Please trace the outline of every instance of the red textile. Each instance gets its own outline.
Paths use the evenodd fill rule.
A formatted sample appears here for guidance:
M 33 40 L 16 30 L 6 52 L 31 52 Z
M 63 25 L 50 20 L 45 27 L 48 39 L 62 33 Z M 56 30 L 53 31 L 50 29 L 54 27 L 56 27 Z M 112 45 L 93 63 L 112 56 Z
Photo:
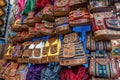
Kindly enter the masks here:
M 47 5 L 45 4 L 52 4 L 51 0 L 37 0 L 36 3 L 35 9 L 38 10 L 43 8 Z
M 60 80 L 89 80 L 90 76 L 88 74 L 88 69 L 83 66 L 79 66 L 81 67 L 76 67 L 69 69 L 65 69 L 61 70 L 60 76 Z

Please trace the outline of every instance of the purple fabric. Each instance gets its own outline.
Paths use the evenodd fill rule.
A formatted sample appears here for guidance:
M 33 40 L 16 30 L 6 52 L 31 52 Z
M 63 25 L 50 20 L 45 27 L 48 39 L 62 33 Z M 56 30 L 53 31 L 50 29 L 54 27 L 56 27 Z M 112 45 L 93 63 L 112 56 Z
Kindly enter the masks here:
M 13 56 L 17 56 L 18 54 L 18 50 L 19 46 L 17 44 L 15 47 L 16 52 L 15 50 L 15 54 L 14 52 Z
M 35 65 L 31 66 L 27 74 L 26 79 L 27 80 L 40 80 L 41 74 L 41 70 L 46 66 L 44 65 Z

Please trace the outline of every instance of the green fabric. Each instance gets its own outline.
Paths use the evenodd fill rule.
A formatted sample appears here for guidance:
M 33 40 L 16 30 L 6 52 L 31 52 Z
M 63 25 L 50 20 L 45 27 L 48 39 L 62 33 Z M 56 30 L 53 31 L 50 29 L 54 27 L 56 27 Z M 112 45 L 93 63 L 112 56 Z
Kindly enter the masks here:
M 22 15 L 26 15 L 30 12 L 31 12 L 35 10 L 36 0 L 27 0 L 27 2 L 24 10 L 22 14 Z

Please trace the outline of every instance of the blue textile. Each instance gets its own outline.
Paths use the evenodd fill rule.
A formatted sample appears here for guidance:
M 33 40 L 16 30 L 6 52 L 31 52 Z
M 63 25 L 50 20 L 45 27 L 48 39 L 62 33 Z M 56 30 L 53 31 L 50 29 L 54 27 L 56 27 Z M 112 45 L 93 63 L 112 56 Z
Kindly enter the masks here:
M 86 33 L 90 31 L 91 31 L 91 25 L 86 25 L 88 26 L 77 26 L 73 28 L 73 31 L 80 33 L 81 33 L 81 37 L 79 39 L 83 42 L 83 46 L 86 54 L 90 53 L 89 52 L 86 48 L 87 38 L 87 34 Z
M 79 38 L 83 43 L 83 47 L 86 54 L 90 53 L 89 52 L 86 48 L 87 38 L 87 32 L 91 31 L 91 25 L 88 25 L 84 26 L 75 26 L 73 29 L 74 32 L 77 32 L 81 34 L 81 37 Z M 88 67 L 88 63 L 83 65 L 86 67 Z

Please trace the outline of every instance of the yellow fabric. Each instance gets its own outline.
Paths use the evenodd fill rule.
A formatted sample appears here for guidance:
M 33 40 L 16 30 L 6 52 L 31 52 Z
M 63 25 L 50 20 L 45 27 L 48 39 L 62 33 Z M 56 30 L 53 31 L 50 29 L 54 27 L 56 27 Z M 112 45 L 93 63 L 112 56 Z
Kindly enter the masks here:
M 49 41 L 47 41 L 44 47 L 49 47 L 48 55 L 43 55 L 43 57 L 50 56 L 58 56 L 60 54 L 61 42 L 59 38 L 58 38 L 53 42 L 50 44 L 53 45 L 57 44 L 57 52 L 53 54 L 51 53 L 50 49 L 51 49 Z
M 11 45 L 9 45 L 9 47 L 7 49 L 7 53 L 4 55 L 10 55 L 10 51 L 15 47 Z
M 22 25 L 20 24 L 16 24 L 21 22 L 20 19 L 17 19 L 14 24 L 13 27 L 18 27 Z

